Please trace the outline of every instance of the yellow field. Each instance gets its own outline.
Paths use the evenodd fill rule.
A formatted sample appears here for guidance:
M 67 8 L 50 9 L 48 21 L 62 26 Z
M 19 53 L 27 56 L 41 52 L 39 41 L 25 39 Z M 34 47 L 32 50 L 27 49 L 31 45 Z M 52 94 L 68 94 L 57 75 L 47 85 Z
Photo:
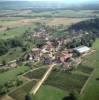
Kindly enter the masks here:
M 24 19 L 21 19 L 13 21 L 3 21 L 5 22 L 1 21 L 0 22 L 0 26 L 3 26 L 1 27 L 0 28 L 0 30 L 4 30 L 8 27 L 12 28 L 15 27 L 25 25 L 30 25 L 36 22 L 44 23 L 42 22 L 46 23 L 46 24 L 51 26 L 52 25 L 61 25 L 61 24 L 65 25 L 69 25 L 82 21 L 87 19 L 85 18 L 38 18 L 26 19 L 22 18 Z
M 65 25 L 69 25 L 82 21 L 87 19 L 84 18 L 53 18 L 47 21 L 48 26 L 49 25 L 60 25 L 61 24 Z

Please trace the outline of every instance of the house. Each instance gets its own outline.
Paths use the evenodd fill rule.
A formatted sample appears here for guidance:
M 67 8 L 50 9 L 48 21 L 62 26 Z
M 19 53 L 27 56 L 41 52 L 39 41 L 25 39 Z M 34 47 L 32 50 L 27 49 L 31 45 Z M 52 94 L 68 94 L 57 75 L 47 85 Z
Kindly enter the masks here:
M 44 54 L 43 56 L 42 54 L 41 61 L 45 64 L 51 65 L 50 64 L 52 63 L 52 59 L 51 58 L 48 54 Z
M 81 54 L 88 53 L 91 49 L 89 47 L 85 46 L 79 46 L 81 47 L 77 47 L 73 49 L 74 51 L 75 52 L 79 54 Z
M 57 54 L 56 57 L 57 61 L 63 63 L 68 62 L 68 61 L 72 56 L 71 52 L 70 54 L 67 50 L 65 51 L 63 51 Z
M 8 62 L 8 67 L 9 65 L 12 69 L 13 68 L 17 67 L 17 61 L 15 60 Z
M 38 48 L 33 48 L 31 52 L 32 56 L 34 61 L 39 61 L 40 59 L 40 51 L 42 51 Z

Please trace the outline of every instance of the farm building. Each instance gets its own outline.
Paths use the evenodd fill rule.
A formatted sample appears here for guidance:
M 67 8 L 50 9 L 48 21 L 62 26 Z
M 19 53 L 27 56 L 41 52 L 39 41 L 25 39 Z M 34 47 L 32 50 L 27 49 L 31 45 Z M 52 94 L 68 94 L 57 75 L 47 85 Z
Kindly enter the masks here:
M 57 55 L 56 53 L 56 59 L 60 62 L 65 63 L 63 62 L 68 62 L 68 61 L 72 56 L 72 54 L 67 51 L 63 51 L 59 53 L 59 51 Z
M 80 54 L 82 54 L 86 53 L 90 51 L 90 48 L 86 46 L 79 46 L 81 47 L 77 47 L 73 49 L 74 51 Z

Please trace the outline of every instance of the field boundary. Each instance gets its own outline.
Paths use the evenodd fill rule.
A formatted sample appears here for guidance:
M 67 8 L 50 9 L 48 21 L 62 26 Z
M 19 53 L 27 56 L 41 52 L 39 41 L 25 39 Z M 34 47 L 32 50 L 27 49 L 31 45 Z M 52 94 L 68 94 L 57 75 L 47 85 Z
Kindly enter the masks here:
M 88 83 L 96 70 L 97 69 L 94 69 L 89 77 L 86 81 L 80 92 L 80 95 L 82 95 Z

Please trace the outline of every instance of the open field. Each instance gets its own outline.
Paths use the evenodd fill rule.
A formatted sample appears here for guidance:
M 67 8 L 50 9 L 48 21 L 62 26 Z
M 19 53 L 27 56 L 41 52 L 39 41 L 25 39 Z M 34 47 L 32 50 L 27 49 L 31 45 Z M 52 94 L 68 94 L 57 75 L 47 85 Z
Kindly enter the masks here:
M 26 11 L 22 11 L 18 12 L 15 14 L 12 13 L 12 17 L 14 14 L 14 16 L 27 17 L 59 17 L 72 18 L 86 18 L 91 17 L 95 15 L 99 16 L 99 12 L 98 14 L 95 10 L 57 10 L 55 11 L 46 11 L 40 12 Z M 11 14 L 10 15 L 11 17 Z
M 29 82 L 28 82 L 24 85 L 17 89 L 11 93 L 9 95 L 16 100 L 25 100 L 25 96 L 30 92 L 31 88 L 35 85 L 36 81 L 31 81 Z
M 54 87 L 48 85 L 44 85 L 44 87 L 43 85 L 34 97 L 33 95 L 33 100 L 61 100 L 66 96 L 69 94 L 64 91 Z
M 0 32 L 0 38 L 3 39 L 14 38 L 16 36 L 21 36 L 28 28 L 28 26 L 22 26 L 20 27 L 14 28 L 4 31 L 3 30 L 1 34 Z
M 85 88 L 82 95 L 81 96 L 80 100 L 99 100 L 99 79 L 98 81 L 99 77 L 99 68 L 96 68 L 96 69 L 92 75 L 89 81 L 88 82 L 88 83 Z
M 81 21 L 86 20 L 86 18 L 53 18 L 49 19 L 46 23 L 49 25 L 63 25 L 61 24 L 65 25 L 69 25 L 74 24 Z
M 99 39 L 97 39 L 95 43 L 94 43 L 92 48 L 96 50 L 96 52 L 92 54 L 85 57 L 84 56 L 84 60 L 88 61 L 84 64 L 90 65 L 88 66 L 93 67 L 99 67 Z
M 6 62 L 7 62 L 17 59 L 25 52 L 22 52 L 21 48 L 17 47 L 18 48 L 14 48 L 10 50 L 9 51 L 9 52 L 2 56 L 0 56 L 0 62 L 1 64 L 4 59 Z
M 46 80 L 45 84 L 47 84 L 53 86 L 54 86 L 63 90 L 70 92 L 74 90 L 75 91 L 81 92 L 80 91 L 80 90 L 84 84 L 88 77 L 83 75 L 78 74 L 74 74 L 67 72 L 52 72 L 48 79 Z
M 42 77 L 47 70 L 47 68 L 44 68 L 40 69 L 30 72 L 23 76 L 30 78 L 31 79 L 38 79 L 42 78 Z
M 7 81 L 11 80 L 16 79 L 18 75 L 25 72 L 29 70 L 30 68 L 26 66 L 21 66 L 16 68 L 15 68 L 11 70 L 5 71 L 7 72 L 0 73 L 0 85 L 2 85 L 6 83 Z
M 80 100 L 98 100 L 99 98 L 99 85 L 98 81 L 99 83 L 98 77 L 99 79 L 99 60 L 98 62 L 99 58 L 99 39 L 97 39 L 93 46 L 93 49 L 96 49 L 96 52 L 95 53 L 84 58 L 85 59 L 87 59 L 87 62 L 85 63 L 88 67 L 88 65 L 94 68 L 95 68 L 93 74 L 92 72 L 92 77 L 91 75 L 90 79 L 87 84 L 82 95 L 81 96 Z

